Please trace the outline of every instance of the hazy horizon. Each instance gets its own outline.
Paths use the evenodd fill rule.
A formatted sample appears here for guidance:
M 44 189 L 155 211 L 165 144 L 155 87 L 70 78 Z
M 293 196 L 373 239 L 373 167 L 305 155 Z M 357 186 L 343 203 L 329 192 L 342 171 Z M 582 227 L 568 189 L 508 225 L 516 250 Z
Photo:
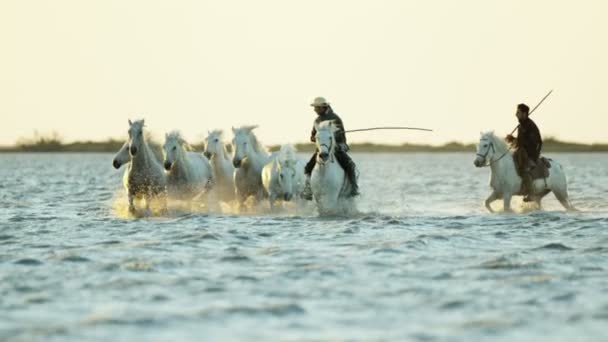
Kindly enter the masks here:
M 150 132 L 158 138 L 177 128 L 191 141 L 200 141 L 207 130 L 258 123 L 257 134 L 266 145 L 307 142 L 315 115 L 309 104 L 315 96 L 326 96 L 349 129 L 394 125 L 432 128 L 436 132 L 368 132 L 349 135 L 349 141 L 383 144 L 419 143 L 437 145 L 453 141 L 468 143 L 477 141 L 480 131 L 494 130 L 503 136 L 516 126 L 515 106 L 522 101 L 533 107 L 551 88 L 554 92 L 533 116 L 544 136 L 579 143 L 608 143 L 608 103 L 601 101 L 608 83 L 608 23 L 603 17 L 608 11 L 608 1 L 589 1 L 570 3 L 512 1 L 504 2 L 472 1 L 406 1 L 346 2 L 229 1 L 213 2 L 179 1 L 79 1 L 29 2 L 8 0 L 0 3 L 0 37 L 4 49 L 0 84 L 1 146 L 10 146 L 38 131 L 44 134 L 55 131 L 68 142 L 126 138 L 127 119 L 145 118 Z

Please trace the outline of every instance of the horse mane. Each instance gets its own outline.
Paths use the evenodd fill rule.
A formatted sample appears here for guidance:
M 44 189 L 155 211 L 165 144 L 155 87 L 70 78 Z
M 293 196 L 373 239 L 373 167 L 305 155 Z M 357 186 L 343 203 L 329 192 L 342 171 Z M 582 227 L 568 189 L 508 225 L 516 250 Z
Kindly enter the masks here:
M 223 140 L 224 131 L 220 129 L 211 130 L 208 134 L 209 137 L 212 137 L 217 136 L 219 140 L 222 144 L 223 150 L 223 155 L 222 157 L 227 160 L 230 160 L 230 154 L 228 150 L 227 145 Z
M 332 128 L 335 129 L 334 120 L 327 120 L 318 124 L 318 129 L 328 129 Z
M 508 151 L 509 147 L 505 141 L 497 136 L 496 135 L 493 131 L 489 131 L 487 132 L 482 134 L 482 136 L 488 138 L 493 143 L 497 153 L 504 153 Z
M 216 137 L 220 138 L 222 137 L 224 133 L 223 130 L 219 129 L 215 129 L 217 130 L 210 131 L 208 135 L 211 136 L 218 136 Z
M 334 120 L 327 120 L 318 124 L 316 128 L 318 132 L 318 130 L 329 130 L 333 133 L 335 133 L 338 129 L 338 128 L 335 124 Z
M 135 126 L 141 129 L 143 129 L 144 126 L 145 128 L 145 119 L 140 119 L 132 122 L 129 119 L 130 126 Z
M 279 162 L 286 165 L 291 164 L 296 162 L 296 154 L 297 150 L 296 149 L 293 145 L 289 144 L 286 144 L 281 146 L 278 157 Z
M 182 137 L 180 132 L 176 130 L 174 130 L 166 135 L 166 140 L 169 141 L 175 141 L 180 145 L 187 151 L 191 151 L 192 149 L 191 147 L 186 140 Z
M 268 153 L 267 149 L 261 144 L 256 136 L 253 132 L 253 129 L 257 128 L 259 126 L 254 125 L 252 126 L 243 126 L 235 130 L 239 133 L 245 133 L 249 134 L 250 137 L 253 150 L 261 154 L 267 155 Z

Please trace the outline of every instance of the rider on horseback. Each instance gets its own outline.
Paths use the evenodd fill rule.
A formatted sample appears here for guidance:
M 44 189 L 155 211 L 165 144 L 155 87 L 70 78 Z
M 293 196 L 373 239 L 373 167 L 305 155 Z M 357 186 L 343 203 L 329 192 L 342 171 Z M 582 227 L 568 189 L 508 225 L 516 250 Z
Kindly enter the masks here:
M 517 138 L 510 135 L 506 136 L 506 141 L 517 148 L 514 154 L 514 157 L 518 173 L 522 180 L 522 194 L 525 196 L 524 201 L 531 201 L 532 193 L 532 176 L 531 171 L 536 167 L 538 163 L 543 142 L 538 128 L 534 122 L 529 118 L 529 107 L 524 104 L 518 104 L 516 115 L 519 121 Z
M 310 141 L 315 143 L 316 137 L 316 130 L 315 125 L 328 120 L 333 120 L 335 125 L 339 129 L 335 134 L 336 147 L 335 156 L 339 164 L 344 170 L 351 185 L 351 192 L 349 195 L 352 197 L 359 195 L 357 182 L 356 169 L 355 164 L 347 153 L 349 150 L 346 139 L 344 127 L 342 121 L 339 116 L 335 114 L 329 103 L 322 97 L 316 97 L 311 105 L 318 116 L 315 120 L 311 134 Z M 312 200 L 312 194 L 310 182 L 310 177 L 316 163 L 317 150 L 312 157 L 305 167 L 306 181 L 306 186 L 302 197 L 308 200 Z

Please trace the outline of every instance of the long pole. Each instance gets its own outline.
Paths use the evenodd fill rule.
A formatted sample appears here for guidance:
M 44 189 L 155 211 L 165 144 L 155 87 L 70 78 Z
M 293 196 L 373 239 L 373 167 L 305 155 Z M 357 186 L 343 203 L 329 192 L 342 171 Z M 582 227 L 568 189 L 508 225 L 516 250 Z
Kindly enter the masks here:
M 550 90 L 542 99 L 529 113 L 528 115 L 532 115 L 532 114 L 545 100 L 553 91 L 554 90 Z M 514 134 L 517 129 L 519 128 L 519 123 L 513 130 L 510 134 L 510 135 Z
M 434 130 L 424 128 L 406 127 L 399 127 L 394 126 L 390 127 L 377 127 L 367 128 L 361 129 L 347 130 L 343 133 L 361 132 L 363 131 L 382 130 L 410 130 L 427 131 L 431 132 Z

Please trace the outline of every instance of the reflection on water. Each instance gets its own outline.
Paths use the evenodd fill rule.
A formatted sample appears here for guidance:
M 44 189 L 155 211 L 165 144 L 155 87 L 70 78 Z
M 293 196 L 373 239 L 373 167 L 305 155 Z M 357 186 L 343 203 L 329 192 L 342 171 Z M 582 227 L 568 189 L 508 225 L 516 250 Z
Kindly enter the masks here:
M 600 340 L 606 337 L 605 328 L 608 318 L 608 159 L 605 154 L 558 154 L 550 156 L 562 163 L 569 177 L 571 197 L 582 213 L 565 213 L 551 194 L 544 202 L 545 211 L 526 211 L 521 215 L 487 214 L 482 203 L 488 193 L 488 169 L 475 169 L 472 164 L 474 154 L 354 154 L 361 171 L 360 214 L 349 218 L 319 218 L 311 206 L 297 211 L 293 206 L 271 215 L 267 203 L 256 204 L 243 215 L 230 205 L 221 205 L 210 211 L 196 203 L 171 203 L 170 216 L 135 219 L 128 214 L 126 197 L 121 185 L 122 172 L 112 169 L 110 154 L 63 154 L 33 155 L 0 154 L 0 265 L 0 340 L 196 340 L 205 339 L 326 340 L 432 340 L 453 337 L 458 340 Z

